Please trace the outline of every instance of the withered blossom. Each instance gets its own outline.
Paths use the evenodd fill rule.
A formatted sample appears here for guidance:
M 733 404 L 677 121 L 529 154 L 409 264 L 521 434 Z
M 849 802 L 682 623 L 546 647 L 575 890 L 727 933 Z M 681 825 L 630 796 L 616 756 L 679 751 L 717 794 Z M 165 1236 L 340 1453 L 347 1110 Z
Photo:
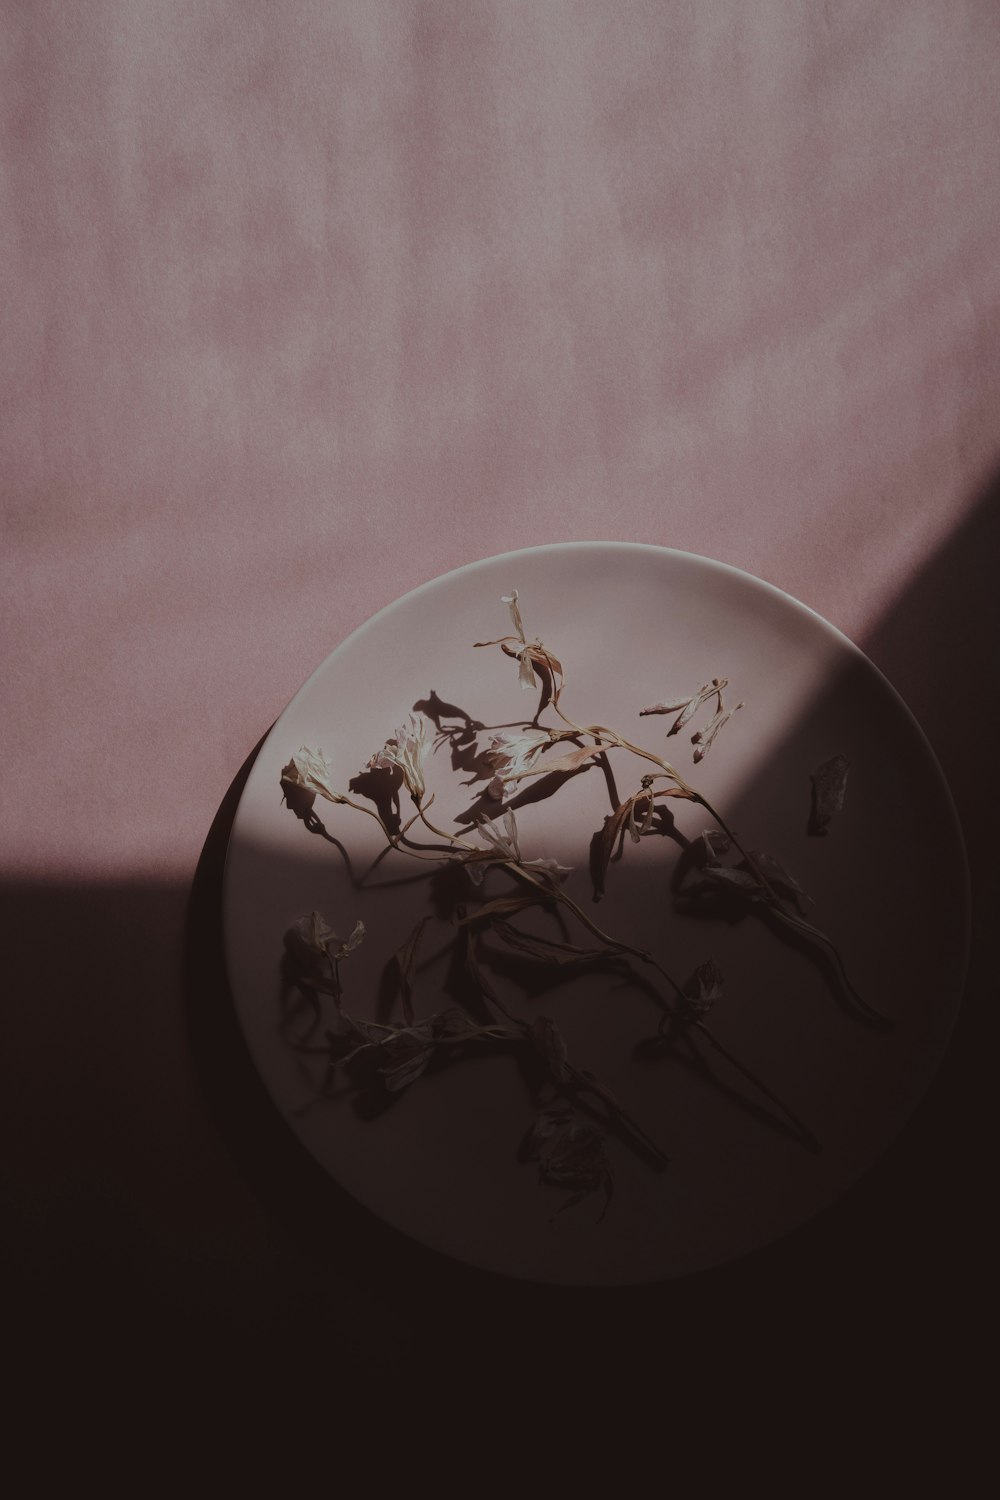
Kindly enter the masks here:
M 426 720 L 410 713 L 408 724 L 401 725 L 380 751 L 370 758 L 368 764 L 371 769 L 389 769 L 396 768 L 402 773 L 404 784 L 414 800 L 419 802 L 425 793 L 423 766 L 431 743 Z
M 463 862 L 474 884 L 481 884 L 488 864 L 499 862 L 518 865 L 522 869 L 541 873 L 556 883 L 571 871 L 552 859 L 538 859 L 526 860 L 522 857 L 514 812 L 509 807 L 501 823 L 497 820 L 483 820 L 477 823 L 475 830 L 489 847 L 483 851 L 470 851 L 463 856 Z
M 332 782 L 332 767 L 321 749 L 314 751 L 304 745 L 281 770 L 281 783 L 286 799 L 289 788 L 315 793 L 334 803 L 343 803 L 348 800 L 341 794 L 335 791 Z
M 487 794 L 494 800 L 501 801 L 509 790 L 508 783 L 516 782 L 517 778 L 530 767 L 532 761 L 552 740 L 551 732 L 543 730 L 530 730 L 517 733 L 502 731 L 494 736 L 488 749 L 483 754 L 483 758 L 495 773 L 487 788 Z

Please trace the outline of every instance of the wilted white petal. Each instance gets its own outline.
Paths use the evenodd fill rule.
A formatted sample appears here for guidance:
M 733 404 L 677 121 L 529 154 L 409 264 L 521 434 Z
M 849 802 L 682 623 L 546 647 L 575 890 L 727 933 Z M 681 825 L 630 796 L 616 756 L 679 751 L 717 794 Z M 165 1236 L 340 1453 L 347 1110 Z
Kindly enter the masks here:
M 496 772 L 487 789 L 488 795 L 496 800 L 502 800 L 507 790 L 506 782 L 515 778 L 527 768 L 540 751 L 552 741 L 548 731 L 531 731 L 518 734 L 504 731 L 494 736 L 489 749 L 483 753 L 483 759 Z
M 344 802 L 344 797 L 335 791 L 332 784 L 332 767 L 321 750 L 314 751 L 303 745 L 282 770 L 281 783 L 316 793 L 333 802 Z
M 518 679 L 522 689 L 535 689 L 535 678 L 531 659 L 530 650 L 524 650 L 519 657 L 519 666 Z

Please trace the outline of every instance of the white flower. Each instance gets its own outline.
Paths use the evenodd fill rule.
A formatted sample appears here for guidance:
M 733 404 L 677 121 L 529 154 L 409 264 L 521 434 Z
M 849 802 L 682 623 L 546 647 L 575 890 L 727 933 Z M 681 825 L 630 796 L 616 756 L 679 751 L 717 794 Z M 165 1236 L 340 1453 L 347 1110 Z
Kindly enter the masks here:
M 332 802 L 341 803 L 347 800 L 334 790 L 332 784 L 332 767 L 321 750 L 313 751 L 307 747 L 301 747 L 281 772 L 282 785 L 317 793 Z
M 370 759 L 368 767 L 382 769 L 398 768 L 402 773 L 405 785 L 413 798 L 419 802 L 425 791 L 423 766 L 430 744 L 426 719 L 417 719 L 412 713 L 409 717 L 409 724 L 400 726 L 393 737 L 387 740 L 382 750 Z
M 502 800 L 507 791 L 507 783 L 516 780 L 519 774 L 527 769 L 537 754 L 551 742 L 551 735 L 546 731 L 537 730 L 520 733 L 501 732 L 494 736 L 489 749 L 483 753 L 483 758 L 495 773 L 487 789 L 487 794 L 495 800 Z

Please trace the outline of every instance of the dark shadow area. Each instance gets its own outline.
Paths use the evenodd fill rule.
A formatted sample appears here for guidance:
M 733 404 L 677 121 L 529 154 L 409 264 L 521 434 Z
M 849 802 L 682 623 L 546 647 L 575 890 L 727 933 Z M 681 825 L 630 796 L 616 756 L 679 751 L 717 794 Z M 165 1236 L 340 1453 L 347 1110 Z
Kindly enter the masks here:
M 990 726 L 998 684 L 1000 515 L 996 486 L 863 646 L 915 711 L 941 762 L 961 815 L 972 873 L 973 943 L 965 1003 L 940 1070 L 900 1138 L 838 1203 L 776 1244 L 711 1272 L 645 1287 L 595 1290 L 543 1286 L 492 1276 L 434 1254 L 391 1230 L 341 1191 L 302 1148 L 272 1104 L 251 1063 L 228 991 L 221 941 L 220 899 L 227 838 L 253 754 L 233 782 L 208 835 L 190 891 L 180 885 L 8 885 L 3 893 L 4 948 L 10 980 L 2 1083 L 4 1244 L 14 1367 L 34 1403 L 74 1389 L 85 1406 L 115 1400 L 120 1419 L 140 1425 L 151 1394 L 183 1416 L 206 1404 L 295 1414 L 307 1428 L 323 1413 L 416 1411 L 449 1421 L 456 1412 L 525 1411 L 533 1421 L 632 1419 L 703 1434 L 727 1404 L 760 1421 L 841 1442 L 844 1423 L 879 1423 L 883 1434 L 942 1416 L 966 1397 L 959 1379 L 993 1268 L 986 1205 L 993 1193 L 986 1018 L 996 1000 L 991 924 L 998 905 Z M 625 878 L 628 851 L 608 877 Z

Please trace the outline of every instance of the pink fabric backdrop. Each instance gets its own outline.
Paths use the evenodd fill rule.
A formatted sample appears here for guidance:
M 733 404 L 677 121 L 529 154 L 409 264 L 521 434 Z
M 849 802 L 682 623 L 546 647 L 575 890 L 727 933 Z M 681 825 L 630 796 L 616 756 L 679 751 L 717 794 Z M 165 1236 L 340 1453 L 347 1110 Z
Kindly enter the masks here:
M 781 585 L 873 650 L 924 720 L 966 811 L 974 806 L 975 726 L 952 739 L 953 696 L 982 682 L 987 566 L 996 538 L 988 503 L 1000 453 L 1000 172 L 1000 9 L 993 0 L 665 3 L 644 0 L 432 1 L 99 0 L 83 5 L 23 0 L 0 6 L 3 585 L 2 867 L 18 934 L 72 948 L 71 974 L 51 977 L 36 945 L 21 951 L 8 1098 L 19 1145 L 9 1172 L 42 1244 L 77 1220 L 67 1203 L 131 1204 L 127 1244 L 177 1284 L 176 1304 L 204 1309 L 218 1290 L 234 1325 L 244 1316 L 229 1273 L 235 1259 L 265 1320 L 286 1317 L 274 1264 L 295 1260 L 231 1165 L 191 1071 L 176 978 L 183 900 L 214 813 L 244 758 L 304 678 L 348 631 L 403 591 L 468 560 L 536 542 L 599 538 L 655 542 L 723 559 Z

